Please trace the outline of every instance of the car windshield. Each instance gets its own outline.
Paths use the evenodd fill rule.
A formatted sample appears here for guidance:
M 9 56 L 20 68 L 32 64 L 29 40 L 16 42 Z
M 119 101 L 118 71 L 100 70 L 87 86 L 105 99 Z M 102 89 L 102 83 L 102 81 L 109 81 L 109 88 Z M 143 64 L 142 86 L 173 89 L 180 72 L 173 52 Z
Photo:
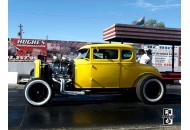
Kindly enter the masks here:
M 80 59 L 89 58 L 89 49 L 82 49 L 78 51 L 78 54 L 76 59 Z

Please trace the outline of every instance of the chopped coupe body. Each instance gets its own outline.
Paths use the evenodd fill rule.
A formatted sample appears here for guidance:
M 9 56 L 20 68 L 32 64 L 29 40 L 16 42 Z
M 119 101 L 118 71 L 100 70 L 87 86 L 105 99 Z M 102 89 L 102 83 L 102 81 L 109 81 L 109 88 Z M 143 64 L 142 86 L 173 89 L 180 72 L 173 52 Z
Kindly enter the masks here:
M 140 64 L 136 62 L 136 50 L 133 46 L 124 44 L 91 44 L 81 47 L 78 51 L 78 56 L 73 60 L 68 63 L 67 70 L 62 73 L 57 74 L 53 74 L 52 70 L 48 63 L 44 63 L 39 59 L 35 61 L 34 74 L 34 78 L 26 84 L 25 92 L 25 96 L 27 100 L 31 105 L 40 106 L 45 104 L 51 99 L 52 95 L 58 92 L 62 94 L 71 95 L 80 95 L 91 94 L 94 92 L 108 91 L 106 92 L 112 91 L 123 92 L 127 90 L 135 90 L 137 97 L 142 101 L 146 103 L 156 103 L 161 100 L 165 93 L 165 86 L 162 81 L 160 72 L 154 67 L 146 64 Z M 33 96 L 38 95 L 40 96 Z

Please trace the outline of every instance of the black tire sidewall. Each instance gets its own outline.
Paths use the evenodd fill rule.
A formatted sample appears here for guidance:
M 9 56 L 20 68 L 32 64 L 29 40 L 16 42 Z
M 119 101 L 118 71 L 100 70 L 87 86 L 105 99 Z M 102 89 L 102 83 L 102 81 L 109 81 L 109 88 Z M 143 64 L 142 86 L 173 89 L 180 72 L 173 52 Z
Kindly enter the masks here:
M 136 91 L 137 96 L 139 99 L 141 101 L 147 104 L 154 104 L 160 102 L 163 98 L 166 92 L 166 87 L 161 78 L 160 78 L 156 76 L 152 76 L 148 75 L 150 76 L 143 76 L 139 81 L 137 84 Z M 143 93 L 144 86 L 147 81 L 151 79 L 155 79 L 159 80 L 162 84 L 163 85 L 163 89 L 164 93 L 163 91 L 163 95 L 158 101 L 152 102 L 148 101 L 145 97 Z
M 27 85 L 31 82 L 35 80 L 40 80 L 44 81 L 48 84 L 49 84 L 51 91 L 50 100 L 49 98 L 48 102 L 43 105 L 38 106 L 34 105 L 27 101 L 26 96 L 25 99 L 29 105 L 36 107 L 38 107 L 46 105 L 48 103 L 49 103 L 53 96 L 53 92 L 52 85 L 48 80 L 40 78 L 36 78 L 31 80 L 25 85 L 24 89 L 24 93 L 25 93 Z

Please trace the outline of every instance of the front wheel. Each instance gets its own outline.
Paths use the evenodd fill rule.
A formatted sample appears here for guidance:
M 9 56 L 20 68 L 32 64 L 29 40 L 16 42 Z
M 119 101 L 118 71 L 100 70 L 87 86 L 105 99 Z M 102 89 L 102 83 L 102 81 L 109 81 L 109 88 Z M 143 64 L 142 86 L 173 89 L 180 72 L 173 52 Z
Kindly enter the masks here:
M 136 92 L 138 99 L 145 103 L 150 104 L 159 103 L 157 102 L 161 101 L 166 92 L 166 87 L 165 85 L 159 77 L 153 76 L 145 76 L 143 77 L 138 81 L 136 89 Z
M 25 97 L 28 103 L 34 106 L 40 106 L 44 105 L 49 102 L 52 96 L 52 90 L 50 86 L 45 80 L 39 79 L 34 79 L 30 81 L 26 84 L 25 89 Z

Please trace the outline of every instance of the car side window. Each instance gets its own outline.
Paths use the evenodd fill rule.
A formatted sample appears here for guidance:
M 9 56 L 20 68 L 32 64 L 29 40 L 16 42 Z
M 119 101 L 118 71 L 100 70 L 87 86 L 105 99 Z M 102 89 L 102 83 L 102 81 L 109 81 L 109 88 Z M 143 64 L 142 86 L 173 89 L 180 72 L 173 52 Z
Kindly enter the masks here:
M 122 50 L 122 59 L 130 59 L 132 56 L 132 52 L 129 50 Z
M 93 58 L 96 59 L 118 59 L 118 50 L 116 49 L 94 49 L 93 52 Z

